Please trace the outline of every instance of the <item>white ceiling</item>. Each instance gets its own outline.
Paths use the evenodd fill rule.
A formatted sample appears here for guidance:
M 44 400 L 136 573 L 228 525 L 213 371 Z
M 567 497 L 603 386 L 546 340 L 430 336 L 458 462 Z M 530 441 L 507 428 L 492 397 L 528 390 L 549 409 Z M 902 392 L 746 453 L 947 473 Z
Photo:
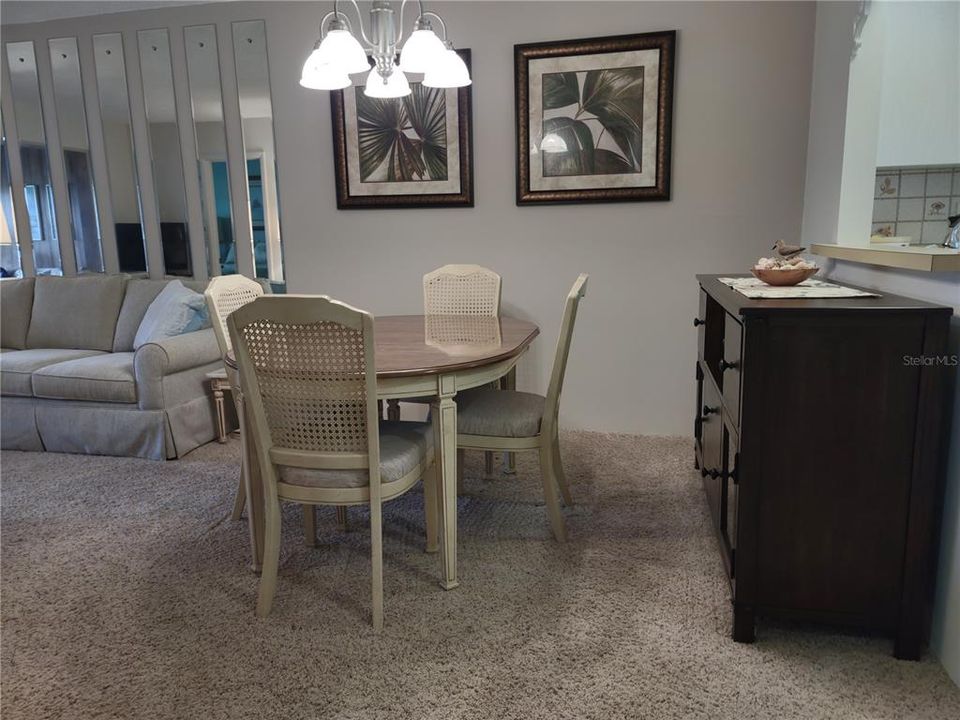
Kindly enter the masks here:
M 143 10 L 180 5 L 199 4 L 210 0 L 111 0 L 107 1 L 69 0 L 50 1 L 46 0 L 3 0 L 0 6 L 0 23 L 5 25 L 30 23 L 77 17 Z

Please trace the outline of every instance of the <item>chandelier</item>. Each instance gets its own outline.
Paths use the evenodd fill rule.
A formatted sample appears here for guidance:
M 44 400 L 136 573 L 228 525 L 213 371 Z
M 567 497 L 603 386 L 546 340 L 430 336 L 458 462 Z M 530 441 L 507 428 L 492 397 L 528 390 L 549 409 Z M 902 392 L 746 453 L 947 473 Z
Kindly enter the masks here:
M 376 98 L 397 98 L 411 94 L 407 74 L 423 74 L 422 85 L 435 88 L 452 88 L 470 85 L 471 79 L 466 65 L 447 39 L 446 25 L 438 14 L 424 10 L 422 2 L 417 0 L 419 12 L 412 32 L 397 55 L 403 36 L 403 13 L 408 0 L 402 0 L 398 24 L 390 0 L 373 0 L 370 12 L 369 37 L 364 27 L 362 15 L 356 0 L 350 0 L 356 12 L 360 41 L 348 16 L 339 9 L 339 0 L 334 0 L 334 10 L 325 15 L 320 24 L 320 35 L 304 65 L 300 82 L 305 89 L 336 90 L 351 86 L 350 74 L 367 73 L 364 95 Z M 438 37 L 432 28 L 431 19 L 439 22 L 443 38 Z M 372 67 L 368 55 L 374 59 Z

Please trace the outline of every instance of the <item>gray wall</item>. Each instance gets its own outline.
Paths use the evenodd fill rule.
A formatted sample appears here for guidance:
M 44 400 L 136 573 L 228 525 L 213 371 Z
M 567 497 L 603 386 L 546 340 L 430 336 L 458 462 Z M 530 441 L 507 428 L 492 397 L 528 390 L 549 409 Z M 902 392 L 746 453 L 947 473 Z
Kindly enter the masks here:
M 166 26 L 179 34 L 183 25 L 217 21 L 220 45 L 230 43 L 230 20 L 266 18 L 277 140 L 282 230 L 290 291 L 327 293 L 380 314 L 417 312 L 421 305 L 420 275 L 440 264 L 476 262 L 496 269 L 504 277 L 504 312 L 537 321 L 544 333 L 519 371 L 521 388 L 545 390 L 565 293 L 581 270 L 593 276 L 580 316 L 561 411 L 565 426 L 631 433 L 690 434 L 693 419 L 695 340 L 692 320 L 697 310 L 696 273 L 743 271 L 778 238 L 797 242 L 800 233 L 815 11 L 811 3 L 520 3 L 466 2 L 429 5 L 443 14 L 455 45 L 473 49 L 476 208 L 469 209 L 336 211 L 328 93 L 304 90 L 296 82 L 326 6 L 299 2 L 200 5 L 5 28 L 5 41 L 17 35 L 53 37 L 123 29 L 127 44 L 135 43 L 135 29 Z M 518 208 L 514 202 L 515 146 L 512 51 L 514 43 L 678 29 L 672 202 Z M 224 78 L 225 102 L 237 102 L 229 73 Z
M 803 230 L 804 244 L 836 241 L 847 104 L 847 64 L 849 60 L 856 3 L 821 3 L 817 10 L 816 49 L 810 123 L 810 150 L 808 158 Z M 943 522 L 931 647 L 955 682 L 960 683 L 960 383 L 956 384 L 950 401 L 952 429 L 947 471 L 947 487 L 943 508 Z M 960 301 L 960 274 L 911 272 L 854 263 L 826 261 L 825 275 L 837 280 L 953 306 L 955 310 L 951 328 L 951 352 L 960 354 L 960 317 L 956 314 Z

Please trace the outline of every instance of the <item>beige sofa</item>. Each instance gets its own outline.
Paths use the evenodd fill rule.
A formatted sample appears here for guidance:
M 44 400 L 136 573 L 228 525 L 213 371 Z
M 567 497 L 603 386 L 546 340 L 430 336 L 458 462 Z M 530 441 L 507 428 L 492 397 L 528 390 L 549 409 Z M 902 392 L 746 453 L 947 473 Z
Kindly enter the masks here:
M 47 277 L 0 280 L 0 386 L 0 446 L 5 449 L 131 456 L 155 459 L 176 458 L 215 438 L 215 408 L 206 387 L 206 374 L 223 367 L 213 330 L 209 328 L 133 348 L 135 335 L 145 312 L 167 281 L 130 278 L 123 276 L 86 276 L 74 278 Z M 184 284 L 201 293 L 206 283 L 187 280 Z

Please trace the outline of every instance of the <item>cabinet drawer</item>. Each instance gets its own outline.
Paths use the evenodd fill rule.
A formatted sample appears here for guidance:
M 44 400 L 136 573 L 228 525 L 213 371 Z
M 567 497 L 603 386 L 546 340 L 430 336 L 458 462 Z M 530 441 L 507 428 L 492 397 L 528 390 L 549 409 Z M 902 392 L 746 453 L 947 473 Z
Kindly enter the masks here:
M 722 459 L 723 425 L 720 395 L 711 377 L 705 375 L 702 387 L 702 395 L 703 401 L 700 418 L 701 442 L 701 474 L 703 478 L 712 518 L 719 527 L 722 511 Z
M 718 365 L 718 369 L 722 378 L 723 402 L 732 421 L 735 425 L 739 424 L 740 395 L 742 359 L 742 326 L 732 315 L 726 314 L 725 319 L 723 346 L 723 352 Z
M 735 559 L 737 543 L 738 485 L 738 470 L 737 466 L 739 458 L 738 441 L 735 434 L 726 429 L 724 433 L 723 462 L 723 500 L 722 504 L 723 516 L 721 527 L 727 570 L 731 577 L 735 577 Z

